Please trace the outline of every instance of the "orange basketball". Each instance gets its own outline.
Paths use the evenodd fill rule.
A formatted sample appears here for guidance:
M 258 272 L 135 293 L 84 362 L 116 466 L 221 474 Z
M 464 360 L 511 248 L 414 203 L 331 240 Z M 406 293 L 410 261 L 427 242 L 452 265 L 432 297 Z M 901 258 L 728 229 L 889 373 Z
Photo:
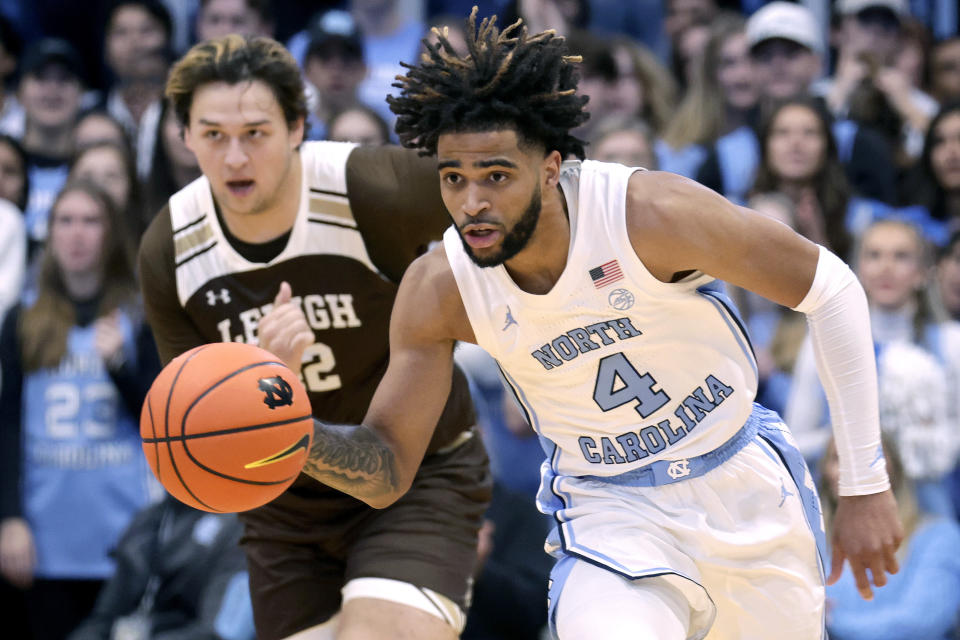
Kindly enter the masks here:
M 140 422 L 143 451 L 156 477 L 174 497 L 195 508 L 213 512 L 238 512 L 258 507 L 277 497 L 295 480 L 306 460 L 312 439 L 313 427 L 309 398 L 299 378 L 271 353 L 258 347 L 240 343 L 214 343 L 196 347 L 172 360 L 155 379 L 144 402 Z

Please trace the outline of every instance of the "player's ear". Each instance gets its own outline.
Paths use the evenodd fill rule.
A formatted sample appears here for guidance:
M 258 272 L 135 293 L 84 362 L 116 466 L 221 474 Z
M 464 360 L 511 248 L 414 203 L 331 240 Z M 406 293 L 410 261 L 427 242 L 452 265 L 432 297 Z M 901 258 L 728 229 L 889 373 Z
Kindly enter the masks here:
M 299 117 L 292 123 L 288 123 L 288 128 L 289 138 L 292 148 L 299 148 L 304 139 L 305 131 L 305 120 L 303 117 Z
M 560 170 L 562 162 L 562 157 L 557 150 L 552 150 L 544 159 L 542 167 L 547 186 L 553 187 L 559 183 Z

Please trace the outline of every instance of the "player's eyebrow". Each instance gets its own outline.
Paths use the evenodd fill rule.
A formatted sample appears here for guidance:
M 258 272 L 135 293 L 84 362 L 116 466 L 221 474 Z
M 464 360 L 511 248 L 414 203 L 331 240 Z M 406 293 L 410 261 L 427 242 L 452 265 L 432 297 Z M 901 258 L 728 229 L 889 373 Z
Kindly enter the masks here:
M 513 169 L 517 168 L 516 164 L 509 160 L 504 158 L 494 158 L 490 159 L 479 160 L 473 163 L 473 167 L 478 168 L 486 168 L 500 166 Z M 446 160 L 438 163 L 438 169 L 453 168 L 458 168 L 462 166 L 459 160 Z
M 256 127 L 265 125 L 270 124 L 269 120 L 264 119 L 257 121 L 246 122 L 241 125 L 245 128 Z M 204 118 L 198 118 L 198 124 L 217 127 L 222 126 L 219 122 L 208 120 Z
M 505 158 L 494 158 L 490 159 L 476 161 L 473 166 L 476 168 L 487 168 L 497 166 L 502 166 L 507 168 L 516 169 L 517 165 L 511 161 Z

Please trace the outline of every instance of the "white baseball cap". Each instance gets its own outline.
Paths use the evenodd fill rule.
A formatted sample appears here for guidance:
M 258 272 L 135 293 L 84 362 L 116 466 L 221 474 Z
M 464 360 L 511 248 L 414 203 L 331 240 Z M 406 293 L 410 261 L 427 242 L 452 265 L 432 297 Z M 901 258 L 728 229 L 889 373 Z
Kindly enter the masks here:
M 871 8 L 882 8 L 890 10 L 895 16 L 900 17 L 908 14 L 909 10 L 907 0 L 838 0 L 836 4 L 836 11 L 842 15 L 852 15 Z
M 753 14 L 747 22 L 746 31 L 748 46 L 752 48 L 764 41 L 775 39 L 783 39 L 797 43 L 819 54 L 824 51 L 823 39 L 814 15 L 807 7 L 794 3 L 778 0 L 765 5 Z

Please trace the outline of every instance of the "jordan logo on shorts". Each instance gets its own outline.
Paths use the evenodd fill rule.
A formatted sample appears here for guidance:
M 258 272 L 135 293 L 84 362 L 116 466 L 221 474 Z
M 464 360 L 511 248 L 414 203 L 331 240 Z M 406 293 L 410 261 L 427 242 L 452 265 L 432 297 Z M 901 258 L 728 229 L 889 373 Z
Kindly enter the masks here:
M 782 507 L 787 497 L 796 495 L 786 490 L 784 481 L 781 477 L 781 498 L 777 508 Z
M 667 474 L 674 480 L 685 477 L 691 473 L 691 470 L 687 459 L 683 459 L 671 462 L 667 469 Z

